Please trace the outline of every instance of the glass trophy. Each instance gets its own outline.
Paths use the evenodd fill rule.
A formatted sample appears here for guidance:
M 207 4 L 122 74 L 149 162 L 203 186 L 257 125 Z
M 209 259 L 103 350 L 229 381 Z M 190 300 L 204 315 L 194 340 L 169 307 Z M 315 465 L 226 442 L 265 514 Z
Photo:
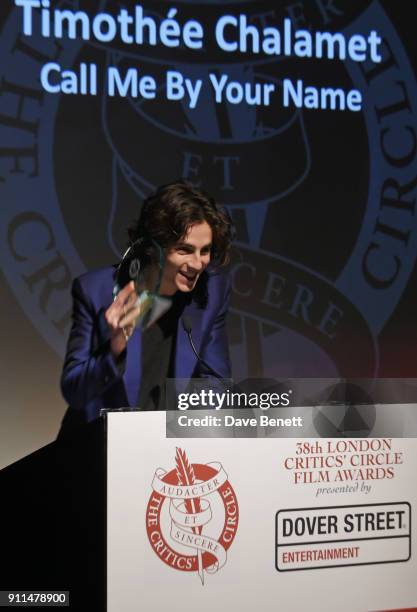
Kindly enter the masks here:
M 140 313 L 136 321 L 135 325 L 145 329 L 149 327 L 154 323 L 170 308 L 172 303 L 171 299 L 160 295 L 160 288 L 165 261 L 164 252 L 157 242 L 151 239 L 138 238 L 125 252 L 116 270 L 113 292 L 114 300 L 125 285 L 133 280 L 137 298 L 134 306 L 140 306 Z

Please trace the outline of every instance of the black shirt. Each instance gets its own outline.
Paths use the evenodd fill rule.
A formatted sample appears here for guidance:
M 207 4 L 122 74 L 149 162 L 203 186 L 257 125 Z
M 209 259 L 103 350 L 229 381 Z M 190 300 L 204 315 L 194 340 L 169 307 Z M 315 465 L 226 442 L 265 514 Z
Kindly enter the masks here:
M 142 367 L 141 382 L 138 401 L 139 410 L 165 410 L 165 379 L 175 377 L 175 351 L 178 322 L 182 314 L 185 304 L 185 295 L 178 292 L 174 295 L 171 308 L 151 326 L 142 332 Z

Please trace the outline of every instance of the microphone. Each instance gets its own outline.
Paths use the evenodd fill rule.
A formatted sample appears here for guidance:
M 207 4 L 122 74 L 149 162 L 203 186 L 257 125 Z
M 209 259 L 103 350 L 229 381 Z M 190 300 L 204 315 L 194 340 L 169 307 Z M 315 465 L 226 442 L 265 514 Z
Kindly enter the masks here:
M 225 384 L 222 376 L 215 370 L 204 360 L 202 358 L 199 354 L 195 346 L 192 336 L 192 323 L 191 319 L 188 315 L 184 315 L 181 319 L 184 331 L 186 332 L 192 349 L 197 359 L 213 376 L 222 381 L 223 384 Z
M 226 382 L 224 378 L 209 365 L 206 361 L 202 359 L 197 350 L 194 343 L 192 336 L 192 322 L 190 316 L 184 315 L 181 319 L 184 331 L 186 332 L 192 349 L 199 362 L 218 380 L 220 381 L 226 391 L 229 391 L 229 386 Z M 231 391 L 241 392 L 239 386 L 235 384 L 232 379 L 231 384 Z M 253 409 L 249 408 L 253 416 L 254 414 Z M 256 431 L 255 431 L 249 435 L 256 435 Z M 232 433 L 235 437 L 236 432 Z M 232 406 L 233 412 L 235 408 Z

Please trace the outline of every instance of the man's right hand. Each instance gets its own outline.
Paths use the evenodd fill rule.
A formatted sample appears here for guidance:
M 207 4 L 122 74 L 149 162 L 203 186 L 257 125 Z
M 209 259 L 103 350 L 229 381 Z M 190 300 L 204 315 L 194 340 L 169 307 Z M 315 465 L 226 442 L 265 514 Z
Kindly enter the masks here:
M 137 304 L 137 295 L 133 281 L 130 281 L 118 294 L 114 301 L 105 312 L 105 319 L 110 330 L 111 335 L 110 342 L 111 351 L 114 357 L 118 357 L 125 349 L 129 338 L 135 329 L 136 321 L 140 314 L 140 305 Z

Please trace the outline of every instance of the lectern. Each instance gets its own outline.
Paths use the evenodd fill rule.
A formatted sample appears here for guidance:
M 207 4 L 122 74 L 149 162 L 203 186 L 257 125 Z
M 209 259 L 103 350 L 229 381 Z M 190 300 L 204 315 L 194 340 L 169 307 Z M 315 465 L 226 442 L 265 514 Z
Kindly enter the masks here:
M 410 610 L 417 608 L 416 514 L 417 500 L 417 406 L 410 403 L 358 407 L 346 416 L 343 406 L 312 407 L 260 410 L 180 410 L 165 412 L 110 412 L 72 436 L 49 445 L 0 472 L 2 496 L 0 528 L 2 553 L 0 585 L 3 590 L 69 590 L 70 609 L 116 612 L 161 611 L 172 609 L 207 611 L 217 607 L 239 612 L 251 610 L 297 612 L 307 610 L 348 612 Z M 340 424 L 348 427 L 348 435 L 341 433 Z
M 230 436 L 227 431 L 227 411 L 212 411 L 220 421 L 205 428 L 201 411 L 173 412 L 111 412 L 106 415 L 107 486 L 107 612 L 165 611 L 172 610 L 208 612 L 217 609 L 241 612 L 257 610 L 294 612 L 304 610 L 354 612 L 411 609 L 417 605 L 416 517 L 417 497 L 417 446 L 415 438 L 372 437 L 344 438 L 309 438 L 294 431 L 290 437 L 268 435 L 277 423 L 261 421 L 262 411 L 252 413 L 253 423 L 238 424 L 242 428 L 255 428 L 257 435 L 236 434 L 236 420 Z

